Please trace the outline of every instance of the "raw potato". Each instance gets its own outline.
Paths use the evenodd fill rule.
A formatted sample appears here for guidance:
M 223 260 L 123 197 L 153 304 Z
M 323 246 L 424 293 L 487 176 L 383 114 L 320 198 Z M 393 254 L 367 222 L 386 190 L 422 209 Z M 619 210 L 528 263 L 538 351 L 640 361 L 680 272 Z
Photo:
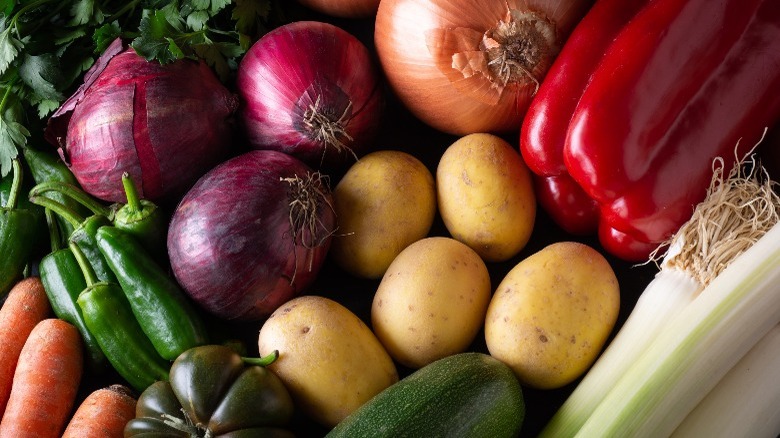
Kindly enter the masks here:
M 522 159 L 521 155 L 504 140 L 494 135 L 483 133 L 477 133 L 462 137 L 447 148 L 441 158 L 436 171 L 436 182 L 438 197 L 438 209 L 448 230 L 453 237 L 467 244 L 488 262 L 506 261 L 521 251 L 527 243 L 534 227 L 536 212 L 536 200 L 530 172 Z
M 387 268 L 400 251 L 413 242 L 426 237 L 433 223 L 436 209 L 436 194 L 433 175 L 418 159 L 404 152 L 385 150 L 368 154 L 352 165 L 337 185 L 333 193 L 334 205 L 340 227 L 332 242 L 330 256 L 340 267 L 356 276 L 372 279 L 381 278 Z
M 486 265 L 476 252 L 464 244 L 448 237 L 429 237 L 416 242 L 404 249 L 392 263 L 382 279 L 375 294 L 371 311 L 371 320 L 375 333 L 392 357 L 401 364 L 416 369 L 449 355 L 465 351 L 473 341 L 483 324 L 486 310 L 491 297 L 491 283 Z
M 496 289 L 488 309 L 485 324 L 485 336 L 488 349 L 491 355 L 508 364 L 525 385 L 542 389 L 558 388 L 571 382 L 584 373 L 597 357 L 614 326 L 618 316 L 620 301 L 618 281 L 609 263 L 599 252 L 586 245 L 573 242 L 560 242 L 548 246 L 517 264 L 505 277 Z
M 328 298 L 316 296 L 303 296 L 291 300 L 275 311 L 263 325 L 259 333 L 258 346 L 261 357 L 278 349 L 280 357 L 268 368 L 280 377 L 296 402 L 296 407 L 316 421 L 328 427 L 332 427 L 372 397 L 398 380 L 398 373 L 391 358 L 366 324 L 347 308 Z

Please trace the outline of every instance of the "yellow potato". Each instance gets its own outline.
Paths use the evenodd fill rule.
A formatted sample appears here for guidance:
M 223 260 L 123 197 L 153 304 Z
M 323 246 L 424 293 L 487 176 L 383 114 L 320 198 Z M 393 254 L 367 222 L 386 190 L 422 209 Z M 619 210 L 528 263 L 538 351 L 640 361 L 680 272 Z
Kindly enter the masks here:
M 260 356 L 279 350 L 279 358 L 268 368 L 280 377 L 291 394 L 298 408 L 316 421 L 328 427 L 332 427 L 375 395 L 398 380 L 397 370 L 389 355 L 365 323 L 347 308 L 328 298 L 316 296 L 302 296 L 289 301 L 274 312 L 261 328 L 258 339 Z
M 618 315 L 620 302 L 618 281 L 609 263 L 599 252 L 586 245 L 573 242 L 560 242 L 548 246 L 520 262 L 508 272 L 497 288 L 490 303 L 485 320 L 485 338 L 490 354 L 509 365 L 523 384 L 542 389 L 558 388 L 571 382 L 584 373 L 596 359 L 614 326 Z
M 476 251 L 485 260 L 491 262 L 505 261 L 517 254 L 525 247 L 533 230 L 536 213 L 536 201 L 530 172 L 518 152 L 504 140 L 494 135 L 483 133 L 478 133 L 464 136 L 449 146 L 442 156 L 436 170 L 436 183 L 438 198 L 438 209 L 447 229 L 454 238 L 465 243 Z
M 491 296 L 491 287 L 489 274 L 484 262 L 474 251 L 464 244 L 448 237 L 430 237 L 415 242 L 401 252 L 388 268 L 379 285 L 372 303 L 371 320 L 374 331 L 392 357 L 400 363 L 411 368 L 419 368 L 445 356 L 465 351 L 471 344 L 483 325 L 485 313 Z
M 334 207 L 338 218 L 339 229 L 332 242 L 329 255 L 340 267 L 356 276 L 373 279 L 381 278 L 388 266 L 403 248 L 427 235 L 433 223 L 436 209 L 436 195 L 433 176 L 423 163 L 411 155 L 400 151 L 385 150 L 370 153 L 351 166 L 335 188 L 333 194 Z

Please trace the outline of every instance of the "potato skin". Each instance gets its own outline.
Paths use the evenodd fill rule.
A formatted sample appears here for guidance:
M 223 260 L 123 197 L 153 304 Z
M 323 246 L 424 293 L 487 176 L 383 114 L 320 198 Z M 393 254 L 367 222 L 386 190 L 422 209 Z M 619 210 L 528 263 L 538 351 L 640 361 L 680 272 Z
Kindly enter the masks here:
M 387 270 L 378 287 L 372 303 L 371 314 L 372 327 L 377 336 L 394 359 L 404 366 L 416 369 L 449 355 L 465 351 L 473 341 L 483 325 L 485 313 L 491 296 L 491 284 L 487 267 L 478 254 L 461 242 L 448 237 L 430 237 L 415 242 L 402 251 Z
M 521 261 L 508 272 L 495 291 L 487 312 L 485 324 L 485 337 L 489 353 L 510 366 L 523 384 L 540 389 L 552 389 L 566 385 L 582 375 L 596 359 L 614 327 L 619 313 L 620 297 L 618 281 L 609 263 L 598 251 L 584 244 L 573 242 L 558 242 L 550 245 Z
M 260 356 L 279 350 L 279 358 L 268 368 L 280 377 L 296 402 L 296 407 L 316 421 L 328 427 L 332 427 L 372 397 L 398 380 L 397 370 L 389 355 L 365 323 L 351 311 L 335 301 L 324 297 L 309 295 L 293 299 L 276 310 L 262 326 L 258 338 Z
M 334 205 L 339 227 L 330 247 L 330 256 L 342 268 L 355 276 L 371 279 L 381 278 L 387 268 L 400 251 L 410 244 L 427 236 L 433 223 L 436 210 L 436 194 L 433 175 L 423 163 L 411 155 L 402 151 L 382 150 L 368 154 L 351 166 L 339 182 L 333 192 Z
M 462 137 L 449 146 L 440 159 L 436 172 L 436 183 L 438 199 L 438 209 L 447 229 L 453 237 L 465 243 L 476 251 L 487 262 L 498 262 L 507 260 L 521 251 L 529 240 L 534 227 L 536 212 L 536 199 L 530 172 L 519 153 L 500 137 L 485 133 L 476 133 Z

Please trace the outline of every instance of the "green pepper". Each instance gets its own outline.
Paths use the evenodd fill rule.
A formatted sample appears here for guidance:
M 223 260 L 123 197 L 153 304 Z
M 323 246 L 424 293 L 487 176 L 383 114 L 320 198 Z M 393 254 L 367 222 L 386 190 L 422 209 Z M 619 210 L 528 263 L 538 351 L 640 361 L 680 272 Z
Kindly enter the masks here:
M 245 359 L 229 347 L 218 345 L 207 345 L 190 349 L 181 354 L 170 367 L 170 382 L 160 381 L 147 388 L 138 398 L 135 418 L 125 426 L 125 437 L 143 436 L 198 437 L 289 437 L 294 436 L 287 428 L 293 414 L 293 400 L 281 380 L 264 366 L 275 359 L 278 354 L 256 360 Z
M 135 390 L 142 391 L 156 381 L 168 379 L 169 362 L 160 357 L 151 342 L 145 335 L 139 323 L 135 318 L 129 303 L 120 286 L 114 283 L 98 281 L 88 261 L 77 245 L 71 241 L 69 246 L 84 276 L 87 286 L 78 296 L 77 303 L 82 313 L 87 328 L 93 335 L 108 361 L 122 378 L 123 377 Z
M 184 351 L 190 348 L 207 343 L 206 330 L 200 315 L 177 283 L 133 236 L 124 231 L 112 226 L 103 226 L 97 232 L 96 236 L 98 247 L 116 277 L 145 333 L 163 358 L 173 360 Z
M 25 268 L 28 264 L 35 249 L 37 241 L 40 237 L 42 218 L 39 212 L 31 208 L 22 208 L 19 196 L 22 190 L 23 176 L 21 165 L 18 160 L 12 160 L 13 176 L 4 201 L 0 209 L 0 297 L 5 296 L 13 285 L 23 276 Z
M 78 182 L 74 175 L 63 161 L 53 154 L 40 151 L 25 145 L 22 149 L 23 156 L 31 173 L 33 181 L 37 184 L 52 182 L 66 183 L 78 187 Z M 88 212 L 85 208 L 75 201 L 66 197 L 65 195 L 57 193 L 46 195 L 56 201 L 62 203 L 81 215 L 86 216 Z M 58 218 L 58 222 L 64 236 L 68 236 L 72 233 L 74 226 L 62 218 Z
M 85 345 L 86 362 L 91 372 L 102 373 L 106 368 L 106 358 L 95 337 L 88 329 L 81 310 L 77 302 L 78 296 L 87 286 L 85 278 L 76 258 L 69 247 L 59 248 L 60 239 L 57 226 L 54 222 L 51 212 L 47 209 L 46 214 L 50 229 L 52 245 L 52 251 L 41 259 L 38 267 L 41 280 L 55 316 L 72 324 L 79 330 Z
M 39 205 L 56 213 L 58 217 L 63 218 L 72 225 L 73 229 L 68 238 L 68 242 L 75 242 L 84 253 L 100 281 L 112 282 L 116 282 L 116 278 L 97 246 L 96 235 L 98 229 L 103 226 L 111 224 L 110 220 L 106 217 L 100 214 L 95 214 L 85 218 L 67 206 L 49 198 L 39 195 L 29 197 L 31 203 Z
M 137 238 L 148 251 L 159 260 L 167 256 L 165 245 L 167 234 L 167 219 L 160 208 L 152 202 L 139 197 L 136 187 L 129 174 L 125 172 L 122 176 L 122 182 L 127 200 L 127 204 L 115 204 L 107 207 L 74 184 L 52 182 L 36 185 L 30 192 L 30 196 L 38 196 L 44 193 L 53 192 L 65 197 L 92 211 L 96 215 L 103 215 L 110 219 L 114 226 L 127 232 Z

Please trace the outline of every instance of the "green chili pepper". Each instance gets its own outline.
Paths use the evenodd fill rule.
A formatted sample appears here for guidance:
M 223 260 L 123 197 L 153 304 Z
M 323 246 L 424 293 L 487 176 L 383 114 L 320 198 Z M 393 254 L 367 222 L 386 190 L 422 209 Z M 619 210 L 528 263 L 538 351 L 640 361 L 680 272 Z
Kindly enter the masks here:
M 76 258 L 69 247 L 59 248 L 59 242 L 61 241 L 55 220 L 47 208 L 46 214 L 50 229 L 52 244 L 52 251 L 41 259 L 38 267 L 41 280 L 55 316 L 73 324 L 80 332 L 84 341 L 87 363 L 91 371 L 95 373 L 102 373 L 106 368 L 106 358 L 95 337 L 88 329 L 77 301 L 79 295 L 86 287 L 86 281 Z
M 178 284 L 163 269 L 135 238 L 126 232 L 115 227 L 103 226 L 98 231 L 96 235 L 98 246 L 124 291 L 139 322 L 161 356 L 171 361 L 184 351 L 207 342 L 205 326 L 200 316 Z
M 31 173 L 33 181 L 37 184 L 52 182 L 57 182 L 70 184 L 77 187 L 78 183 L 74 175 L 63 161 L 53 154 L 40 151 L 25 145 L 22 149 L 23 156 Z M 67 206 L 82 216 L 86 216 L 88 212 L 85 208 L 75 201 L 66 197 L 65 195 L 57 193 L 51 193 L 46 196 Z M 72 233 L 74 226 L 62 218 L 58 218 L 58 222 L 64 236 L 68 236 Z
M 167 256 L 165 245 L 167 234 L 167 219 L 160 208 L 152 202 L 139 197 L 136 187 L 129 174 L 125 172 L 122 176 L 122 182 L 127 200 L 127 204 L 115 204 L 107 207 L 74 184 L 59 183 L 55 182 L 36 185 L 30 192 L 30 196 L 38 196 L 44 193 L 51 192 L 64 196 L 90 210 L 96 215 L 102 215 L 108 217 L 114 226 L 127 232 L 137 238 L 148 251 L 159 260 Z
M 67 241 L 76 243 L 84 253 L 100 281 L 112 282 L 116 282 L 116 278 L 97 246 L 96 237 L 97 230 L 103 226 L 111 224 L 110 220 L 105 216 L 97 214 L 84 218 L 67 206 L 60 203 L 52 199 L 39 195 L 30 197 L 30 202 L 41 206 L 54 212 L 57 216 L 65 219 L 68 223 L 72 225 L 73 230 L 69 236 Z
M 114 283 L 98 281 L 88 262 L 77 245 L 71 242 L 70 248 L 82 270 L 87 286 L 79 295 L 77 302 L 89 331 L 93 334 L 104 354 L 115 370 L 136 390 L 142 391 L 157 380 L 168 380 L 169 362 L 160 357 L 151 342 L 145 335 L 140 324 L 135 318 L 129 303 L 120 286 Z
M 207 345 L 188 350 L 178 357 L 171 366 L 169 382 L 160 381 L 146 389 L 138 398 L 136 419 L 129 421 L 125 429 L 125 436 L 203 436 L 290 437 L 294 435 L 287 429 L 293 414 L 293 403 L 290 395 L 283 383 L 275 374 L 261 366 L 251 364 L 228 347 L 217 345 Z M 264 359 L 273 360 L 276 356 Z
M 42 216 L 36 211 L 31 208 L 20 208 L 19 196 L 22 190 L 23 176 L 21 165 L 18 160 L 12 160 L 13 174 L 4 202 L 0 208 L 0 296 L 5 296 L 13 285 L 22 277 L 26 266 L 29 262 L 41 233 Z

